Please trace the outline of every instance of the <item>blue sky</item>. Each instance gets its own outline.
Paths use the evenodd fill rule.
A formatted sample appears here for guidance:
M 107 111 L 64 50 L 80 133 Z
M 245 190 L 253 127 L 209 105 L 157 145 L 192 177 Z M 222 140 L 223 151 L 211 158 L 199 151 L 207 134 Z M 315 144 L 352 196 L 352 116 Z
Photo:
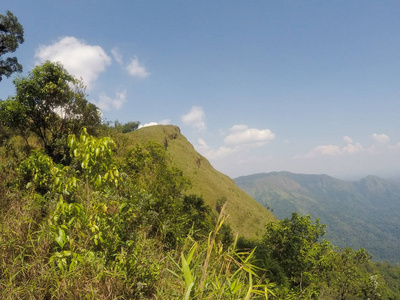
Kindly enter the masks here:
M 24 68 L 24 76 L 36 65 L 48 59 L 62 62 L 70 73 L 83 78 L 87 87 L 88 99 L 100 107 L 106 120 L 123 122 L 140 121 L 143 125 L 158 124 L 176 124 L 199 152 L 209 159 L 216 169 L 232 177 L 255 173 L 286 170 L 301 173 L 322 173 L 342 178 L 355 178 L 371 174 L 386 177 L 400 174 L 400 1 L 207 1 L 61 1 L 1 0 L 1 15 L 8 9 L 17 16 L 25 31 L 25 41 L 15 53 Z M 14 94 L 12 78 L 0 82 L 0 100 Z

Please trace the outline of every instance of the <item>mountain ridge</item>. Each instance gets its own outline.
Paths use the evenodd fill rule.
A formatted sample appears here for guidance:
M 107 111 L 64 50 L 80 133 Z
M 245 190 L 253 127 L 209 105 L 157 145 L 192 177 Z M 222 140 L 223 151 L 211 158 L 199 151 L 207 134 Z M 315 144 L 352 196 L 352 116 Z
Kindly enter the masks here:
M 375 260 L 385 260 L 400 263 L 400 232 L 397 228 L 400 223 L 400 184 L 390 179 L 386 179 L 371 175 L 355 181 L 346 181 L 323 174 L 319 175 L 313 174 L 298 174 L 285 171 L 281 172 L 261 173 L 246 176 L 242 176 L 234 179 L 237 185 L 255 199 L 265 206 L 270 207 L 277 218 L 282 219 L 290 216 L 293 211 L 305 215 L 309 214 L 314 218 L 320 218 L 322 223 L 328 224 L 326 238 L 339 247 L 365 248 L 374 256 Z M 278 182 L 285 182 L 285 187 L 275 183 Z

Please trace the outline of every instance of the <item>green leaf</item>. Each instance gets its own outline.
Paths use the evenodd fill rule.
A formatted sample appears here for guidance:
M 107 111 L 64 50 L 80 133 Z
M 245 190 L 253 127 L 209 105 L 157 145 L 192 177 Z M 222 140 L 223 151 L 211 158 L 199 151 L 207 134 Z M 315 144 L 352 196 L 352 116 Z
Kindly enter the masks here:
M 63 257 L 67 257 L 72 255 L 72 252 L 70 251 L 63 251 L 62 253 Z
M 185 298 L 183 299 L 188 300 L 190 299 L 190 297 L 191 291 L 194 285 L 193 281 L 188 287 L 185 294 Z
M 64 230 L 63 231 L 60 227 L 58 233 L 58 234 L 55 239 L 55 240 L 61 249 L 63 249 L 64 246 L 67 241 L 67 240 Z
M 102 182 L 101 179 L 102 178 L 101 175 L 98 175 L 96 179 L 96 182 L 95 183 L 97 187 L 100 187 Z
M 232 294 L 236 294 L 242 286 L 242 283 L 240 283 L 239 284 L 238 279 L 235 279 L 229 286 L 230 289 Z
M 189 253 L 187 257 L 187 263 L 190 265 L 192 258 L 194 253 L 197 248 L 197 243 L 194 243 L 194 244 L 191 248 Z
M 170 269 L 166 269 L 167 271 L 173 275 L 178 278 L 182 278 L 180 276 L 171 270 Z
M 186 260 L 183 254 L 181 254 L 182 265 L 182 269 L 184 276 L 185 282 L 187 287 L 189 287 L 192 282 L 193 284 L 193 279 L 189 265 Z
M 251 295 L 253 287 L 253 282 L 251 273 L 249 273 L 249 288 L 245 298 L 243 299 L 248 300 L 251 298 Z

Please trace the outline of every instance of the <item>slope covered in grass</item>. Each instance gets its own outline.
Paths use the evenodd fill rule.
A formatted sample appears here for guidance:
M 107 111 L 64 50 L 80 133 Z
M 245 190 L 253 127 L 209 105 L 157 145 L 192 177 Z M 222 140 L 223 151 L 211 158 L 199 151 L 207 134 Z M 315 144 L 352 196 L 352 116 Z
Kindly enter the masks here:
M 214 208 L 218 199 L 226 198 L 228 203 L 226 210 L 229 217 L 227 221 L 235 232 L 246 237 L 253 237 L 260 236 L 263 232 L 265 223 L 270 220 L 275 220 L 273 214 L 243 191 L 237 186 L 231 178 L 214 169 L 207 159 L 200 155 L 181 133 L 178 127 L 170 125 L 158 125 L 156 126 L 146 127 L 130 133 L 126 135 L 129 140 L 124 142 L 128 144 L 142 143 L 143 144 L 152 140 L 164 145 L 171 160 L 174 165 L 183 171 L 184 176 L 188 177 L 191 181 L 192 185 L 188 192 L 201 195 L 206 203 Z

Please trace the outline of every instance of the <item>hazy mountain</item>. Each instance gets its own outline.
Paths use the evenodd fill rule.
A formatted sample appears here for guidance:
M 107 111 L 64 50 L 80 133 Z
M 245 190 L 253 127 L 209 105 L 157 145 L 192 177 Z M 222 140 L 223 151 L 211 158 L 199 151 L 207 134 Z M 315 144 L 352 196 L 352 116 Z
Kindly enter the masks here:
M 290 217 L 292 212 L 297 212 L 303 215 L 309 214 L 314 218 L 320 218 L 322 223 L 328 224 L 326 238 L 339 247 L 348 246 L 354 248 L 364 247 L 373 255 L 375 260 L 385 260 L 400 263 L 400 183 L 390 179 L 383 179 L 372 175 L 356 181 L 344 181 L 325 175 L 313 175 L 295 174 L 287 172 L 271 172 L 273 173 L 258 174 L 240 177 L 235 179 L 236 184 L 256 200 L 271 210 L 277 218 L 282 219 L 286 217 Z

